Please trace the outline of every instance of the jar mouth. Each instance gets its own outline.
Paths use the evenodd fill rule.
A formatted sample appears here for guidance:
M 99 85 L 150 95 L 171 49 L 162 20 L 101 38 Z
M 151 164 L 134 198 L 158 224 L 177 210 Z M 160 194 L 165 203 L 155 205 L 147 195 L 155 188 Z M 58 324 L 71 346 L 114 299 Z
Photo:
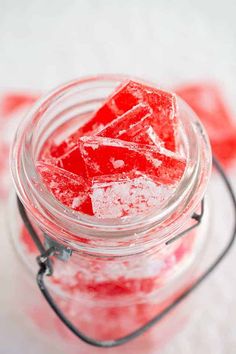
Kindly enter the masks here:
M 148 213 L 115 219 L 101 219 L 83 214 L 64 206 L 51 194 L 43 183 L 35 165 L 35 157 L 39 148 L 38 140 L 43 134 L 42 122 L 46 120 L 46 116 L 50 114 L 54 107 L 58 107 L 65 100 L 72 103 L 74 95 L 82 95 L 87 92 L 99 91 L 102 86 L 105 91 L 112 90 L 125 80 L 135 78 L 125 75 L 99 75 L 75 80 L 59 87 L 40 99 L 33 107 L 19 127 L 13 145 L 11 155 L 11 167 L 14 184 L 18 195 L 27 210 L 42 227 L 49 230 L 55 222 L 62 232 L 68 231 L 75 236 L 83 233 L 91 236 L 95 235 L 101 237 L 121 237 L 140 232 L 162 224 L 174 213 L 181 208 L 182 211 L 191 215 L 205 193 L 211 170 L 211 155 L 209 141 L 204 128 L 195 114 L 184 101 L 177 97 L 177 101 L 180 110 L 179 114 L 184 142 L 186 147 L 187 165 L 184 174 L 178 184 L 176 190 L 163 208 L 153 208 Z M 88 95 L 86 104 L 92 106 L 95 100 Z M 59 121 L 62 116 L 71 113 L 65 109 L 60 114 Z M 100 102 L 107 98 L 100 96 Z M 163 230 L 164 235 L 167 230 Z M 44 122 L 44 131 L 46 126 Z

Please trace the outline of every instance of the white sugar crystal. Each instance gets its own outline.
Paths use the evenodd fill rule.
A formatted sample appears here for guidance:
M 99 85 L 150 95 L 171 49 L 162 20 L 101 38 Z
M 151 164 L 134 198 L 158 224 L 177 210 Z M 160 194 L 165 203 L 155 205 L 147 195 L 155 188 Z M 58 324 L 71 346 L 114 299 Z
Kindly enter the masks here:
M 72 205 L 71 205 L 73 209 L 78 208 L 85 199 L 86 197 L 87 196 L 83 197 L 77 196 L 79 197 L 74 198 L 72 202 Z
M 152 126 L 149 126 L 147 130 L 147 134 L 148 134 L 150 138 L 156 146 L 160 147 L 158 148 L 164 147 L 164 143 L 163 142 L 155 132 Z
M 117 113 L 115 114 L 119 114 L 120 110 L 117 106 L 115 100 L 113 99 L 111 99 L 109 103 L 109 105 L 110 109 L 114 111 L 115 112 Z
M 152 158 L 151 160 L 154 166 L 157 168 L 162 164 L 162 161 L 158 160 L 159 159 Z
M 84 146 L 86 147 L 88 146 L 94 150 L 97 150 L 99 147 L 99 143 L 95 140 L 97 139 L 93 139 L 92 141 L 92 145 L 90 140 L 92 139 L 90 137 L 84 136 L 85 137 L 81 137 L 80 140 L 84 142 Z M 84 154 L 87 154 L 86 149 L 83 149 L 82 147 Z M 89 141 L 89 144 L 86 143 Z
M 112 164 L 114 169 L 120 168 L 124 166 L 125 164 L 123 160 L 116 160 L 113 158 L 110 159 L 110 160 Z
M 50 188 L 57 188 L 58 187 L 58 183 L 53 180 L 50 182 Z
M 92 144 L 91 147 L 94 151 L 95 150 L 99 148 L 99 144 Z
M 94 162 L 90 162 L 91 166 L 92 167 L 94 171 L 99 172 L 100 172 L 100 167 L 98 163 Z
M 151 162 L 157 169 L 162 163 L 163 162 L 157 159 L 152 157 L 154 156 L 150 155 L 152 154 L 146 153 L 146 157 L 150 162 L 151 160 Z
M 93 184 L 91 197 L 93 210 L 96 217 L 101 218 L 116 218 L 129 215 L 131 216 L 143 213 L 154 207 L 161 207 L 173 193 L 173 187 L 168 186 L 158 185 L 150 178 L 146 176 L 140 176 L 133 179 L 129 179 L 118 181 L 106 182 L 96 182 Z

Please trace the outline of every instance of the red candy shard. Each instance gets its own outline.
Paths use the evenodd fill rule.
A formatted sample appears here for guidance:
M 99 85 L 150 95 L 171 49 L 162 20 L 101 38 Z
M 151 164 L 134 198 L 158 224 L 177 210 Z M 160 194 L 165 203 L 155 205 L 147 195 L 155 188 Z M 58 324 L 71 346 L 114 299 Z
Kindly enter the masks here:
M 177 150 L 175 141 L 177 132 L 176 108 L 175 96 L 171 94 L 148 86 L 140 83 L 130 81 L 119 87 L 116 91 L 95 114 L 89 121 L 66 139 L 60 145 L 52 144 L 49 150 L 49 156 L 57 158 L 65 154 L 76 146 L 80 137 L 84 135 L 89 135 L 99 133 L 105 126 L 110 124 L 114 120 L 127 112 L 126 123 L 122 124 L 124 132 L 119 139 L 137 142 L 143 144 L 154 144 L 153 139 L 150 139 L 148 131 L 149 128 L 153 129 L 153 133 L 164 147 L 173 151 Z M 122 123 L 121 119 L 116 123 Z M 135 113 L 139 115 L 135 118 Z M 136 119 L 136 125 L 133 124 Z M 148 109 L 150 113 L 148 117 Z M 116 127 L 114 123 L 113 128 Z M 145 118 L 144 120 L 139 118 Z
M 176 136 L 177 132 L 176 125 L 177 127 L 176 110 L 176 100 L 173 94 L 139 83 L 132 81 L 125 84 L 109 98 L 99 110 L 95 114 L 90 121 L 81 128 L 79 132 L 80 136 L 84 135 L 92 131 L 96 131 L 96 126 L 102 123 L 104 126 L 108 124 L 118 116 L 120 116 L 140 103 L 147 103 L 154 112 L 153 119 L 149 121 L 149 125 L 151 125 L 156 133 L 164 143 L 164 148 L 174 151 L 176 150 Z
M 168 150 L 164 148 L 164 144 L 163 142 L 155 132 L 152 126 L 148 126 L 148 124 L 143 124 L 141 123 L 146 123 L 144 119 L 144 122 L 141 122 L 136 125 L 137 126 L 133 128 L 124 133 L 120 136 L 120 139 L 124 140 L 128 140 L 128 139 L 133 142 L 149 145 L 155 145 L 160 149 L 164 151 Z
M 172 94 L 141 83 L 137 83 L 133 81 L 129 81 L 122 85 L 107 99 L 103 105 L 86 124 L 81 127 L 58 146 L 54 146 L 52 152 L 52 156 L 57 157 L 65 153 L 76 145 L 79 138 L 85 135 L 93 135 L 98 133 L 115 119 L 140 104 L 147 104 L 153 112 L 152 118 L 146 122 L 145 128 L 140 125 L 140 131 L 151 126 L 156 134 L 163 143 L 165 148 L 176 152 L 177 119 L 176 116 L 176 97 Z M 136 142 L 145 143 L 152 143 L 147 136 L 139 139 L 135 139 Z M 130 137 L 134 136 L 131 130 Z M 135 135 L 135 136 L 139 136 L 138 131 Z M 124 140 L 128 140 L 128 138 L 123 137 Z M 126 128 L 129 129 L 128 123 Z
M 121 140 L 98 137 L 83 137 L 81 140 L 81 152 L 87 167 L 87 173 L 90 178 L 103 175 L 113 175 L 132 172 L 140 172 L 148 175 L 154 177 L 156 182 L 164 184 L 173 184 L 180 180 L 184 172 L 186 164 L 184 159 L 169 151 L 165 154 L 162 153 L 155 147 L 126 142 Z
M 99 136 L 120 139 L 121 135 L 123 137 L 122 140 L 127 140 L 131 139 L 136 136 L 136 132 L 140 130 L 140 124 L 148 117 L 152 117 L 153 110 L 146 104 L 141 103 L 133 107 L 129 110 L 117 118 L 112 121 L 108 124 L 96 135 Z M 132 135 L 132 130 L 134 132 Z M 138 128 L 135 127 L 138 125 Z M 131 134 L 128 133 L 131 131 Z
M 150 116 L 143 117 L 145 118 L 141 121 L 140 121 L 134 126 L 128 129 L 122 133 L 119 137 L 119 139 L 146 145 L 156 145 L 159 147 L 163 147 L 164 145 L 163 141 L 161 140 L 155 132 L 150 124 L 149 125 L 150 118 L 153 119 L 153 117 L 149 115 Z
M 141 144 L 150 145 L 155 145 L 159 147 L 164 149 L 164 143 L 155 132 L 152 126 L 153 121 L 156 119 L 152 109 L 147 104 L 141 103 L 139 104 L 112 121 L 112 122 L 105 126 L 105 128 L 95 135 L 99 136 L 113 138 Z
M 64 142 L 57 147 L 51 138 L 49 138 L 44 145 L 43 149 L 40 153 L 39 160 L 45 163 L 50 165 L 54 165 L 67 171 L 75 174 L 84 178 L 87 178 L 86 167 L 78 145 L 71 148 Z
M 62 203 L 76 210 L 102 218 L 118 217 L 142 213 L 151 208 L 162 206 L 173 192 L 173 188 L 183 176 L 185 169 L 186 161 L 176 153 L 177 130 L 176 103 L 174 95 L 140 83 L 129 81 L 118 88 L 106 101 L 90 120 L 58 145 L 56 133 L 50 137 L 40 154 L 41 168 L 46 185 Z
M 81 154 L 80 147 L 78 146 L 79 147 L 75 147 L 57 159 L 55 160 L 55 164 L 59 167 L 64 169 L 65 170 L 75 174 L 84 178 L 87 178 L 86 168 L 84 160 Z
M 213 151 L 222 163 L 227 166 L 234 160 L 236 159 L 236 125 L 233 120 L 228 108 L 226 106 L 220 91 L 215 85 L 203 83 L 201 84 L 196 84 L 184 86 L 176 90 L 176 93 L 186 101 L 192 108 L 194 110 L 205 126 L 208 133 L 212 145 Z
M 129 81 L 119 86 L 116 91 L 112 93 L 104 103 L 101 108 L 99 108 L 88 122 L 82 127 L 78 131 L 80 136 L 84 135 L 88 135 L 88 133 L 96 133 L 99 131 L 117 117 L 123 114 L 139 103 L 143 103 L 143 101 L 134 96 L 132 92 L 129 92 L 129 85 L 133 81 Z
M 152 208 L 156 207 L 161 208 L 167 201 L 172 194 L 174 189 L 173 186 L 163 185 L 159 185 L 153 181 L 150 177 L 137 173 L 132 173 L 108 176 L 102 176 L 93 178 L 91 192 L 91 198 L 94 215 L 99 218 L 116 218 L 135 215 L 148 212 Z
M 52 165 L 47 164 L 43 162 L 37 162 L 37 169 L 41 176 L 46 186 L 51 193 L 63 204 L 77 211 L 80 211 L 89 215 L 93 215 L 90 196 L 89 193 L 90 189 L 86 181 L 80 176 L 74 174 Z

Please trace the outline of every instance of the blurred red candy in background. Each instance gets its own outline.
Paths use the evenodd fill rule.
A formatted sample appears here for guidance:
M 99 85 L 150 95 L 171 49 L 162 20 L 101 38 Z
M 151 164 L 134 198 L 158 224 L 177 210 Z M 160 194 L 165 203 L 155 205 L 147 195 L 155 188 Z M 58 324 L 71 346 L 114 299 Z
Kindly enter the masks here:
M 213 84 L 207 83 L 199 83 L 190 85 L 182 86 L 177 89 L 176 92 L 179 96 L 187 102 L 196 113 L 203 123 L 208 133 L 212 147 L 213 152 L 215 155 L 225 167 L 229 167 L 236 158 L 236 122 L 234 122 L 231 112 L 224 99 L 219 87 Z
M 32 105 L 37 99 L 38 95 L 31 94 L 22 92 L 2 92 L 0 95 L 0 182 L 0 198 L 5 198 L 8 193 L 8 189 L 10 181 L 9 164 L 9 155 L 10 147 L 14 137 L 16 129 L 20 122 L 24 117 Z

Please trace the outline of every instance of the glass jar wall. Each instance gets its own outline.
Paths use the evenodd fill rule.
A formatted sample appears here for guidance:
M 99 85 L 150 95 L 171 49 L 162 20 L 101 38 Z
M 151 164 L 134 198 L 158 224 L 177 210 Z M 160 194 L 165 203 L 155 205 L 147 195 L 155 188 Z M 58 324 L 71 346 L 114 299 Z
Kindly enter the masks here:
M 99 340 L 111 340 L 126 335 L 144 324 L 174 300 L 195 278 L 207 236 L 208 212 L 204 213 L 204 218 L 200 226 L 172 243 L 166 243 L 193 224 L 192 214 L 199 212 L 201 201 L 205 194 L 211 170 L 211 154 L 207 137 L 203 128 L 195 115 L 185 103 L 178 98 L 183 148 L 187 157 L 187 166 L 186 171 L 175 193 L 161 210 L 151 210 L 148 214 L 127 218 L 123 220 L 113 219 L 106 221 L 75 212 L 60 204 L 45 188 L 35 167 L 35 163 L 42 147 L 53 134 L 59 142 L 81 125 L 101 103 L 126 77 L 108 75 L 82 79 L 60 87 L 39 101 L 33 108 L 20 127 L 16 136 L 12 152 L 12 172 L 16 191 L 42 241 L 47 248 L 55 244 L 61 251 L 59 255 L 53 257 L 54 276 L 48 278 L 47 284 L 57 303 L 63 310 L 71 321 L 86 334 Z M 20 217 L 17 206 L 15 193 L 13 191 L 11 201 L 15 223 L 11 223 L 11 233 L 18 256 L 23 280 L 19 277 L 19 297 L 23 308 L 34 323 L 51 341 L 63 343 L 74 352 L 85 353 L 92 349 L 74 337 L 53 314 L 37 289 L 34 278 L 38 268 L 35 260 L 38 252 Z M 150 331 L 132 342 L 125 344 L 122 350 L 139 353 L 155 353 L 177 328 L 182 326 L 186 314 L 181 305 Z M 111 353 L 120 352 L 121 348 L 111 348 Z M 103 350 L 92 348 L 93 353 Z

